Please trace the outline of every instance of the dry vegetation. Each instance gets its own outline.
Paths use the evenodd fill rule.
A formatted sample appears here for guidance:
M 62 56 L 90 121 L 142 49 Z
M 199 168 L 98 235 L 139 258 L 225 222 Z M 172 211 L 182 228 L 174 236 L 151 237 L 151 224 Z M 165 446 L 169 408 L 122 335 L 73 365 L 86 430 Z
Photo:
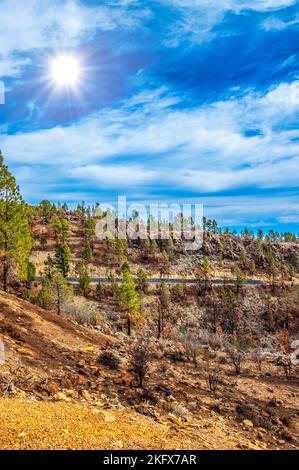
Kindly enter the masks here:
M 47 270 L 56 269 L 65 254 L 60 251 L 58 264 L 57 250 L 67 245 L 70 251 L 67 261 L 67 275 L 79 278 L 81 283 L 69 290 L 64 279 L 51 274 L 41 290 L 41 282 L 18 282 L 12 278 L 10 292 L 19 296 L 0 293 L 0 338 L 5 342 L 6 360 L 0 367 L 0 391 L 1 448 L 91 448 L 292 449 L 298 448 L 298 366 L 291 359 L 292 341 L 298 339 L 298 241 L 279 241 L 253 238 L 251 234 L 238 237 L 228 234 L 206 232 L 203 248 L 198 253 L 185 253 L 182 243 L 168 244 L 159 241 L 156 247 L 139 240 L 119 246 L 116 242 L 95 240 L 93 229 L 86 227 L 87 215 L 59 211 L 59 217 L 68 221 L 69 227 L 64 233 L 53 228 L 53 216 L 37 214 L 30 221 L 36 244 L 30 256 L 39 275 L 47 276 Z M 154 277 L 161 274 L 165 276 L 198 278 L 198 285 L 148 284 L 146 276 Z M 110 282 L 96 286 L 90 283 L 91 276 L 110 276 Z M 265 285 L 251 286 L 246 284 L 246 278 L 265 280 Z M 114 282 L 114 275 L 125 278 L 121 287 Z M 217 286 L 212 283 L 214 277 L 228 282 Z M 137 277 L 137 286 L 132 281 L 132 277 Z M 56 291 L 60 294 L 58 307 Z

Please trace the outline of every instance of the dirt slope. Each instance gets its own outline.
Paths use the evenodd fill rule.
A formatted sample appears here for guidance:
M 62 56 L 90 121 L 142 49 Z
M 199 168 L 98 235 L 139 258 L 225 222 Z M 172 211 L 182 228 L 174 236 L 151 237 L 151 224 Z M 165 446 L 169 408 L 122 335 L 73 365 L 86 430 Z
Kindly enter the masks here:
M 37 382 L 52 375 L 54 371 L 65 371 L 75 366 L 75 364 L 83 360 L 91 354 L 90 347 L 97 349 L 103 348 L 109 338 L 98 332 L 94 332 L 64 317 L 60 317 L 53 312 L 42 309 L 28 302 L 19 299 L 12 295 L 0 293 L 0 339 L 5 343 L 5 363 L 1 368 L 1 373 L 5 375 L 12 368 L 19 367 L 15 378 L 17 382 L 22 379 L 22 369 L 25 380 L 26 373 L 32 375 L 32 381 Z
M 208 389 L 202 374 L 204 364 L 199 363 L 197 367 L 189 362 L 173 361 L 166 357 L 152 364 L 142 396 L 141 390 L 131 386 L 131 379 L 128 370 L 128 339 L 117 336 L 113 338 L 81 326 L 52 312 L 44 310 L 13 296 L 0 293 L 0 338 L 5 344 L 5 362 L 0 365 L 0 449 L 213 449 L 262 449 L 297 448 L 298 424 L 298 380 L 294 377 L 287 382 L 281 373 L 278 378 L 271 364 L 265 364 L 263 373 L 256 372 L 252 364 L 247 364 L 241 377 L 233 377 L 230 365 L 223 365 L 223 377 L 218 393 L 213 395 Z M 119 370 L 113 370 L 98 363 L 97 356 L 103 349 L 112 350 L 123 360 Z M 162 375 L 161 366 L 165 369 Z

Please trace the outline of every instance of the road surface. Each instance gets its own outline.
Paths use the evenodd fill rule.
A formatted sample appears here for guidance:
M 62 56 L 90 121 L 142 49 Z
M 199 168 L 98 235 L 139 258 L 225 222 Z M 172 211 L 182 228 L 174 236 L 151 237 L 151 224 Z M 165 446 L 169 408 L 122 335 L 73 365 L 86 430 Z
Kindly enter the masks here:
M 153 284 L 159 284 L 163 282 L 169 284 L 190 284 L 192 285 L 200 283 L 204 285 L 205 281 L 204 280 L 200 281 L 194 278 L 164 278 L 155 277 L 153 278 L 147 278 L 147 282 Z M 228 279 L 224 280 L 219 278 L 214 278 L 210 282 L 215 285 L 236 285 L 236 280 L 232 279 Z M 95 277 L 91 279 L 91 284 L 104 283 L 108 283 L 112 281 L 107 277 Z M 253 279 L 249 279 L 245 281 L 245 284 L 253 286 L 257 286 L 264 285 L 264 282 L 259 280 Z M 68 277 L 67 280 L 70 284 L 75 284 L 79 283 L 78 278 L 72 277 Z M 115 280 L 116 283 L 122 283 L 122 277 L 116 277 Z M 42 277 L 37 277 L 36 280 L 41 282 L 44 278 Z M 137 278 L 133 277 L 133 281 L 137 283 Z

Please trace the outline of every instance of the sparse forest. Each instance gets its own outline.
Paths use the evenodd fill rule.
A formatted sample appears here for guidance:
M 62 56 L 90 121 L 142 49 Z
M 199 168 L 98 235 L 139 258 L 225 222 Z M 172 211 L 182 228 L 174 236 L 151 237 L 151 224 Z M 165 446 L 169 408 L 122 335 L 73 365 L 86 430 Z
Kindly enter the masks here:
M 16 398 L 32 394 L 36 400 L 70 403 L 84 401 L 102 410 L 107 409 L 138 414 L 178 430 L 197 430 L 206 448 L 221 447 L 220 438 L 211 436 L 218 425 L 221 438 L 228 448 L 295 448 L 298 441 L 298 390 L 299 288 L 299 240 L 297 234 L 244 230 L 240 233 L 220 228 L 215 220 L 203 219 L 204 239 L 202 248 L 194 252 L 186 252 L 183 241 L 175 238 L 175 223 L 168 224 L 170 239 L 131 238 L 123 240 L 111 237 L 107 228 L 107 239 L 99 240 L 96 235 L 96 224 L 107 216 L 100 205 L 88 206 L 83 202 L 74 208 L 44 200 L 38 206 L 29 206 L 23 200 L 15 180 L 0 155 L 0 276 L 2 289 L 0 293 L 0 336 L 9 350 L 7 361 L 0 367 L 0 395 Z M 153 222 L 138 220 L 138 214 L 133 214 L 135 227 Z M 117 221 L 117 227 L 124 223 L 130 230 L 130 220 Z M 161 229 L 162 222 L 156 221 L 157 229 Z

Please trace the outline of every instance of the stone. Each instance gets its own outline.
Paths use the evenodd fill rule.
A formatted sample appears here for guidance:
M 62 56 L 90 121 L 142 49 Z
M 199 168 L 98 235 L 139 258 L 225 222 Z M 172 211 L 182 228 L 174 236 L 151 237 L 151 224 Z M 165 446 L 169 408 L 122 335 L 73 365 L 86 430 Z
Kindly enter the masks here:
M 10 383 L 7 388 L 7 391 L 10 393 L 14 393 L 15 391 L 15 387 L 13 383 Z
M 243 422 L 244 426 L 248 429 L 253 428 L 254 426 L 254 425 L 252 421 L 248 419 L 244 419 Z
M 63 393 L 68 397 L 74 398 L 78 398 L 78 394 L 75 390 L 71 389 L 63 389 Z
M 63 392 L 58 392 L 54 397 L 56 401 L 60 401 L 69 402 L 71 401 L 71 398 L 66 396 Z
M 79 360 L 76 364 L 77 367 L 80 368 L 84 368 L 86 365 L 85 361 L 81 359 L 82 360 Z
M 115 421 L 116 419 L 111 413 L 104 411 L 101 412 L 101 417 L 105 423 L 111 423 Z
M 56 395 L 58 393 L 58 389 L 57 385 L 53 382 L 49 382 L 49 384 L 47 386 L 47 391 L 52 395 Z
M 170 402 L 174 402 L 172 403 L 176 402 L 176 400 L 174 396 L 172 395 L 168 395 L 166 398 L 167 401 Z
M 24 355 L 30 357 L 35 357 L 35 353 L 31 351 L 26 348 L 18 348 L 17 351 L 19 354 Z
M 81 394 L 84 399 L 88 401 L 91 400 L 92 397 L 91 397 L 90 393 L 86 390 L 82 390 Z

